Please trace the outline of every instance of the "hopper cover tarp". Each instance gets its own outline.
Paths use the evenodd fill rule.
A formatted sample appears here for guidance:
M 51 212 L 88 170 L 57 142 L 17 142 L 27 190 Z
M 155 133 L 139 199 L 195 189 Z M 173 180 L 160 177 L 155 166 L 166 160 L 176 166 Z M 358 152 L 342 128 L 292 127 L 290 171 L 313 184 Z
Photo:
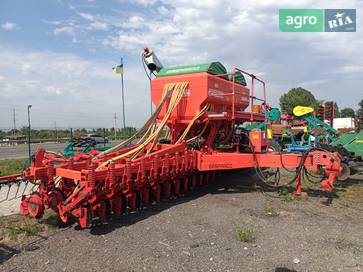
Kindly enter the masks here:
M 161 76 L 168 76 L 186 74 L 204 72 L 206 72 L 217 75 L 220 74 L 227 74 L 227 71 L 225 67 L 219 62 L 213 62 L 209 63 L 201 64 L 182 66 L 166 68 L 162 68 L 157 75 L 158 77 Z
M 199 64 L 174 67 L 162 68 L 157 75 L 158 77 L 163 76 L 169 76 L 186 74 L 195 73 L 206 72 L 212 74 L 218 75 L 223 74 L 227 74 L 227 71 L 223 64 L 219 62 L 210 62 L 212 63 Z M 247 86 L 246 81 L 244 75 L 239 71 L 237 71 L 235 75 L 235 82 L 242 85 Z M 228 79 L 232 81 L 234 79 L 233 78 L 232 74 L 229 74 Z M 226 76 L 222 76 L 226 78 L 228 78 Z
M 235 82 L 244 86 L 248 85 L 247 84 L 244 76 L 240 71 L 236 71 L 235 74 Z M 229 80 L 232 81 L 233 81 L 233 74 L 229 74 L 228 77 Z

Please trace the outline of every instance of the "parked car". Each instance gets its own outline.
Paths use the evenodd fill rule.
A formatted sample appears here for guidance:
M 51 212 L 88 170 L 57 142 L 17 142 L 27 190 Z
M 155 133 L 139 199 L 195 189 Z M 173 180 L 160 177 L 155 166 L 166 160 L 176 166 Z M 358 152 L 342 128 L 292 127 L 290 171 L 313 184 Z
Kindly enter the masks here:
M 108 143 L 109 139 L 108 141 L 108 137 L 105 137 L 105 138 L 102 136 L 95 134 L 88 134 L 83 138 L 86 138 L 94 140 L 97 143 L 95 144 L 104 143 Z

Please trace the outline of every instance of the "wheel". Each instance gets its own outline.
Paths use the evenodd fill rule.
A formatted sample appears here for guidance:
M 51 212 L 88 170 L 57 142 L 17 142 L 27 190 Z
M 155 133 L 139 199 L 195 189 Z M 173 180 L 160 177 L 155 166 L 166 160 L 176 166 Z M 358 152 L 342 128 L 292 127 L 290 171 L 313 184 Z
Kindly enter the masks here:
M 270 139 L 272 140 L 269 140 L 269 146 L 268 151 L 273 152 L 280 152 L 278 153 L 282 152 L 282 148 L 280 144 L 274 139 Z
M 50 198 L 49 207 L 55 211 L 56 213 L 58 210 L 58 206 L 63 200 L 64 202 L 64 196 L 61 190 L 57 188 L 56 189 L 50 192 L 49 194 Z
M 334 146 L 327 144 L 320 143 L 319 146 L 321 148 L 329 152 L 338 152 L 345 162 L 349 160 L 350 155 L 349 151 L 344 148 L 345 147 L 339 146 Z
M 348 159 L 350 156 L 350 154 L 348 150 L 342 146 L 334 146 L 334 148 L 336 151 L 337 152 L 345 159 Z
M 345 163 L 341 163 L 342 168 L 342 172 L 341 176 L 337 178 L 340 181 L 344 181 L 349 178 L 350 174 L 350 169 L 349 165 Z
M 29 215 L 38 219 L 42 217 L 44 212 L 44 204 L 42 199 L 39 193 L 32 193 L 29 198 L 28 205 L 28 209 Z
M 328 144 L 323 143 L 319 143 L 318 147 L 325 150 L 329 152 L 338 152 L 335 146 L 332 146 Z

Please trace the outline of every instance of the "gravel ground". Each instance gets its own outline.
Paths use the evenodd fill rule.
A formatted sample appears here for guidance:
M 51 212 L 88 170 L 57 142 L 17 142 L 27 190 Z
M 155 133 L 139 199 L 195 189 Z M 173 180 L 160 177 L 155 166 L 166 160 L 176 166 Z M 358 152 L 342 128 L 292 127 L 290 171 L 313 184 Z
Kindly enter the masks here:
M 280 271 L 363 271 L 363 212 L 362 203 L 348 205 L 339 198 L 334 199 L 331 205 L 325 205 L 326 195 L 310 190 L 312 196 L 306 199 L 276 198 L 277 194 L 263 193 L 252 189 L 246 182 L 254 179 L 245 172 L 236 172 L 222 177 L 218 183 L 206 188 L 200 188 L 184 197 L 151 206 L 142 211 L 128 214 L 119 219 L 89 230 L 81 230 L 75 226 L 60 229 L 52 233 L 46 233 L 14 245 L 0 245 L 1 271 Z M 237 239 L 236 230 L 240 226 L 253 228 L 255 239 L 252 243 L 241 242 Z M 361 183 L 363 176 L 353 178 L 350 183 Z

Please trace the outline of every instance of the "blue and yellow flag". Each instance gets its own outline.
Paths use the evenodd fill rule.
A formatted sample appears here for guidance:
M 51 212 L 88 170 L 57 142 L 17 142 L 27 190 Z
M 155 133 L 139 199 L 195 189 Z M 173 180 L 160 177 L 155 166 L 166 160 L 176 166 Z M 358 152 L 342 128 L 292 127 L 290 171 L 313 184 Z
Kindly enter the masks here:
M 117 74 L 123 74 L 123 64 L 119 65 L 115 67 L 112 68 L 113 71 Z

